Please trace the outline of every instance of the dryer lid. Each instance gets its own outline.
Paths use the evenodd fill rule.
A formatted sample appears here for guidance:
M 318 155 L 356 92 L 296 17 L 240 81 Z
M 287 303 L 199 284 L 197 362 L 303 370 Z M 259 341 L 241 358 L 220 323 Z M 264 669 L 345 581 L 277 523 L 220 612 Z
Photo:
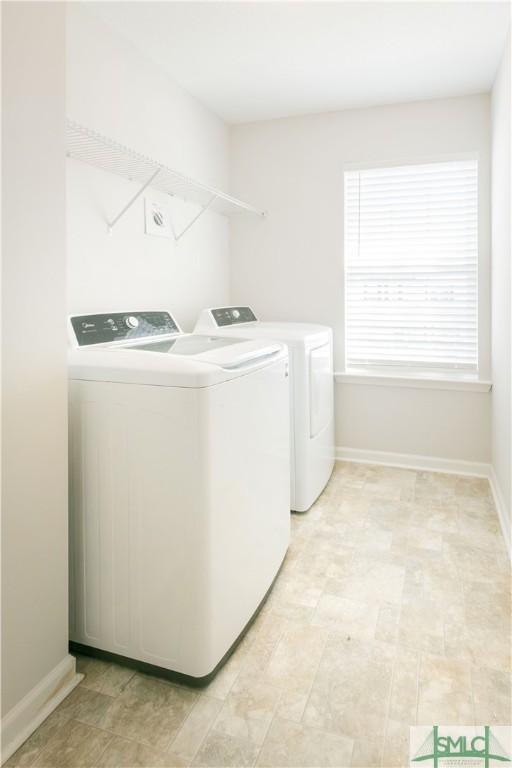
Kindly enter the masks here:
M 327 326 L 309 323 L 278 321 L 273 322 L 257 320 L 250 307 L 235 307 L 211 308 L 203 310 L 200 314 L 194 330 L 196 334 L 214 333 L 218 335 L 252 338 L 260 338 L 275 339 L 286 344 L 304 347 L 314 347 L 329 342 L 332 338 L 332 330 Z

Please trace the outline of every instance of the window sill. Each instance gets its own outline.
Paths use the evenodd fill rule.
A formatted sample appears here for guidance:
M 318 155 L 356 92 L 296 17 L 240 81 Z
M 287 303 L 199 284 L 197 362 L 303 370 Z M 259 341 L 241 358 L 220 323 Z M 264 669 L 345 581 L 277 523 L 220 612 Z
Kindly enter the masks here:
M 438 374 L 419 374 L 391 375 L 374 372 L 335 372 L 335 381 L 339 384 L 363 384 L 375 386 L 387 386 L 409 388 L 482 392 L 489 392 L 492 387 L 492 382 L 468 375 L 453 376 Z

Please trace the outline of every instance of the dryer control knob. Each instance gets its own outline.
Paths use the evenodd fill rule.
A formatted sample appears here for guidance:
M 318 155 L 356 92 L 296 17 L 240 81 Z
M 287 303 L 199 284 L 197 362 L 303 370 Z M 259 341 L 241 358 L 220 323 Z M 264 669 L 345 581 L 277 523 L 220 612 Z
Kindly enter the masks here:
M 125 320 L 125 322 L 128 328 L 133 329 L 138 327 L 139 323 L 139 321 L 137 317 L 133 316 L 128 316 Z

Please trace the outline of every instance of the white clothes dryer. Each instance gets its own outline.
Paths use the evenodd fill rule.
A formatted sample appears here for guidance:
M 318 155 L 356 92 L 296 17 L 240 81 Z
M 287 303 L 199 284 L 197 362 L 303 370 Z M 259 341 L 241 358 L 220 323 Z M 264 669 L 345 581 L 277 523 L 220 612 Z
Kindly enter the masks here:
M 307 511 L 321 493 L 330 478 L 334 464 L 334 392 L 332 330 L 326 326 L 293 322 L 266 322 L 258 320 L 252 309 L 246 306 L 227 307 L 203 309 L 195 326 L 194 333 L 203 334 L 212 333 L 224 336 L 258 339 L 265 338 L 274 339 L 288 346 L 290 362 L 290 399 L 291 509 L 300 512 Z
M 289 542 L 289 386 L 287 349 L 276 341 L 247 341 L 182 333 L 170 313 L 162 311 L 83 315 L 69 318 L 73 345 L 69 357 L 70 397 L 70 616 L 72 649 L 131 663 L 143 669 L 198 684 L 210 680 L 236 643 L 264 599 L 283 561 Z

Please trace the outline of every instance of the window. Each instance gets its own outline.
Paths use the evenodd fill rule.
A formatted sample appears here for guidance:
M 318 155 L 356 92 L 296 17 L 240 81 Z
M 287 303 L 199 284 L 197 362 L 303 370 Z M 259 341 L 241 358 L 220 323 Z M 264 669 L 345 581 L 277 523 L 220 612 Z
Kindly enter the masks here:
M 345 173 L 345 330 L 346 369 L 358 369 L 398 367 L 410 369 L 446 371 L 456 369 L 476 371 L 478 367 L 478 221 L 478 169 L 476 159 L 350 171 Z

